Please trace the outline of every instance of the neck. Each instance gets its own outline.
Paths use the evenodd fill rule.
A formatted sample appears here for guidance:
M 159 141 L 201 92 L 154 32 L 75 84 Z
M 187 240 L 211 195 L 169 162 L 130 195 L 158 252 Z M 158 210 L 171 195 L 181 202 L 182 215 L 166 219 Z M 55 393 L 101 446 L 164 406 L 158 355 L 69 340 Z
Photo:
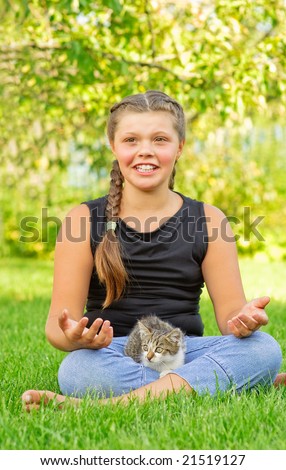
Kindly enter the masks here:
M 132 187 L 125 187 L 123 190 L 121 206 L 123 212 L 136 213 L 136 211 L 145 212 L 153 212 L 160 211 L 170 204 L 174 197 L 174 193 L 168 188 L 160 188 L 153 191 L 141 191 L 136 188 Z
M 174 215 L 180 208 L 183 202 L 181 197 L 177 194 L 169 189 L 144 192 L 145 191 L 139 191 L 132 187 L 125 187 L 123 191 L 120 207 L 120 212 L 119 217 L 125 221 L 130 227 L 140 232 L 151 232 L 159 228 L 161 224 Z

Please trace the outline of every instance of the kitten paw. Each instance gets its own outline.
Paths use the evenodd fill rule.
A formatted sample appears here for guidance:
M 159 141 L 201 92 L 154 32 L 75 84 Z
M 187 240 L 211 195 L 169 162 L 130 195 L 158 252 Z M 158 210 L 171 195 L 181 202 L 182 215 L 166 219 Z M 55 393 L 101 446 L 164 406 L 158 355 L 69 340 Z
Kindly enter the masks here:
M 172 370 L 164 370 L 166 371 L 162 371 L 160 374 L 160 378 L 161 378 L 170 373 L 172 373 Z

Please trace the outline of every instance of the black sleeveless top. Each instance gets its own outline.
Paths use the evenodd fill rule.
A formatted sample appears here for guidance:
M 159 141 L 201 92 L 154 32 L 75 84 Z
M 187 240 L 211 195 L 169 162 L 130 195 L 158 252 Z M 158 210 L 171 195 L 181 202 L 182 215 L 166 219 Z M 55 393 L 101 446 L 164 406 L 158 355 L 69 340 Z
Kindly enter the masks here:
M 206 253 L 208 244 L 207 229 L 203 203 L 189 198 L 179 193 L 183 200 L 182 207 L 155 231 L 144 233 L 138 232 L 119 219 L 116 233 L 123 249 L 123 261 L 130 278 L 124 296 L 119 300 L 114 302 L 107 308 L 102 310 L 101 306 L 104 301 L 106 292 L 104 286 L 100 284 L 94 267 L 91 277 L 85 314 L 89 319 L 88 328 L 98 316 L 111 322 L 114 329 L 114 336 L 123 336 L 128 335 L 136 320 L 144 315 L 154 314 L 180 328 L 188 335 L 203 336 L 203 325 L 199 311 L 199 302 L 204 282 L 201 265 Z M 93 256 L 104 232 L 106 220 L 104 213 L 107 200 L 107 196 L 98 199 L 82 202 L 89 207 L 91 216 L 91 248 Z

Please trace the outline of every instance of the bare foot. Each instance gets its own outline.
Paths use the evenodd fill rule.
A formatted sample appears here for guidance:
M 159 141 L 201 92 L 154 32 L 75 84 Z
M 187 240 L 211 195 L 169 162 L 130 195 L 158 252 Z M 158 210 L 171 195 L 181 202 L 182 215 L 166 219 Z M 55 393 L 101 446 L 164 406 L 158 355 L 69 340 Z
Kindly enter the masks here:
M 121 403 L 126 404 L 130 403 L 130 399 L 138 398 L 140 402 L 144 401 L 148 396 L 165 398 L 170 392 L 177 392 L 183 389 L 190 392 L 193 390 L 185 380 L 173 373 L 168 373 L 168 374 L 153 382 L 123 395 L 99 400 L 99 404 L 110 404 Z M 23 406 L 26 411 L 30 411 L 34 409 L 38 410 L 41 405 L 55 404 L 58 408 L 62 407 L 65 401 L 67 401 L 74 406 L 78 406 L 82 400 L 78 398 L 66 396 L 45 390 L 44 391 L 38 390 L 28 390 L 23 393 L 22 398 Z
M 28 411 L 28 412 L 34 409 L 37 410 L 39 409 L 41 405 L 46 405 L 52 403 L 60 408 L 67 399 L 71 404 L 78 405 L 81 400 L 77 398 L 64 396 L 64 395 L 57 394 L 53 392 L 44 390 L 28 390 L 23 393 L 22 397 L 22 401 L 24 410 Z
M 274 381 L 274 384 L 273 384 L 276 388 L 282 386 L 286 386 L 286 373 L 280 373 L 280 375 L 279 373 Z

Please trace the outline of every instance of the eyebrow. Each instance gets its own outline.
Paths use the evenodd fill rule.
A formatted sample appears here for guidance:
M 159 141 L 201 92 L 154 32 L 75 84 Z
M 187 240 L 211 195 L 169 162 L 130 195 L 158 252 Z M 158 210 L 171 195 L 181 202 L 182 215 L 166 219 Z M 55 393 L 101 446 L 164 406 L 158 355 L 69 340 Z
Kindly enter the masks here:
M 162 134 L 169 135 L 169 133 L 165 131 L 161 130 L 159 130 L 152 133 L 155 134 Z M 129 131 L 123 134 L 124 135 L 134 135 L 138 134 L 135 132 L 131 132 Z

